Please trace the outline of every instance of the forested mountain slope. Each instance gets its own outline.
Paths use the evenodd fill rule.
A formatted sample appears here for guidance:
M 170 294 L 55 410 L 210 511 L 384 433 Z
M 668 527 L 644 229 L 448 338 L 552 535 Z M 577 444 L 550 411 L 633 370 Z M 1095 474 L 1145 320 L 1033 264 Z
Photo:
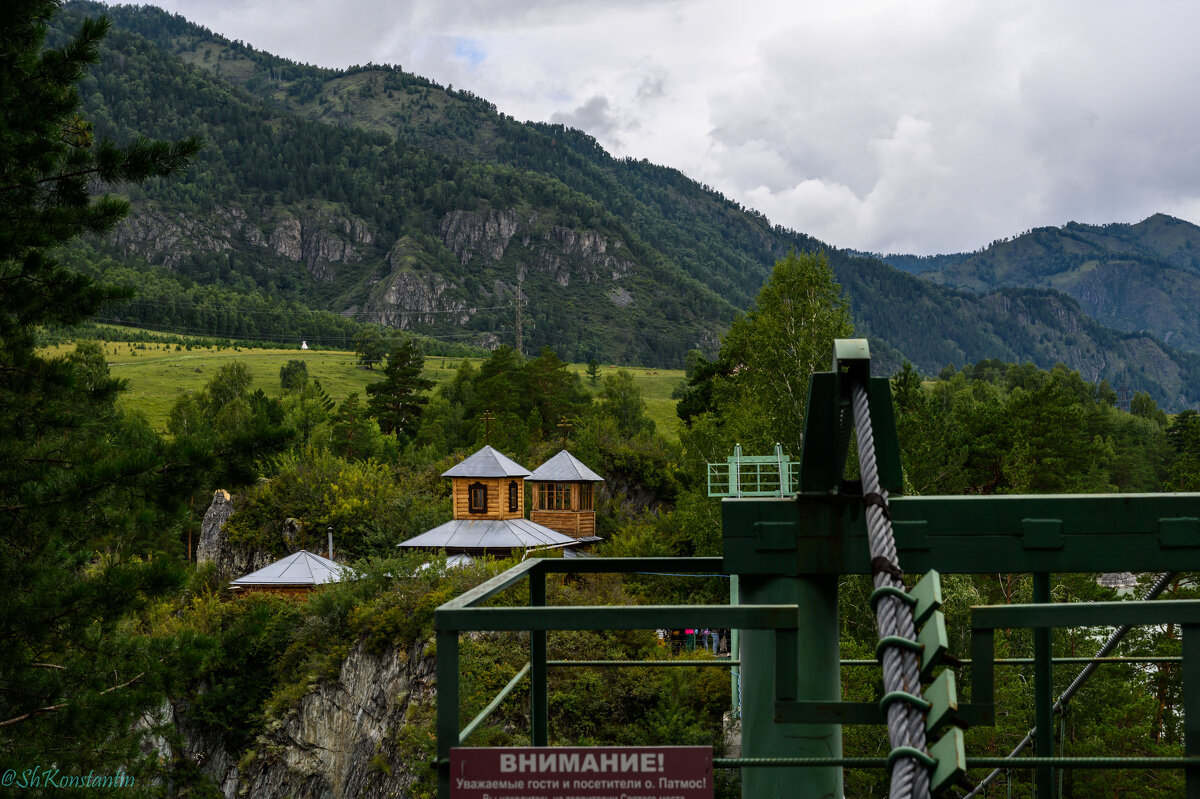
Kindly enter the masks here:
M 1053 292 L 1024 292 L 983 299 L 921 280 L 778 226 L 673 169 L 610 156 L 589 135 L 560 126 L 517 122 L 483 99 L 383 65 L 331 70 L 296 64 L 229 40 L 156 8 L 69 3 L 59 25 L 69 30 L 82 15 L 107 14 L 115 20 L 98 65 L 80 87 L 85 108 L 99 135 L 125 142 L 139 135 L 170 139 L 200 132 L 208 143 L 184 179 L 138 188 L 134 214 L 110 242 L 92 242 L 86 259 L 121 273 L 155 271 L 156 299 L 124 307 L 125 319 L 167 325 L 186 317 L 195 327 L 215 324 L 185 301 L 170 302 L 169 291 L 216 284 L 285 307 L 294 302 L 345 316 L 486 346 L 515 341 L 519 295 L 525 352 L 551 346 L 566 359 L 680 367 L 689 349 L 711 350 L 738 311 L 748 306 L 776 260 L 790 249 L 826 251 L 851 303 L 858 332 L 872 337 L 881 368 L 893 369 L 906 357 L 926 372 L 985 358 L 1032 361 L 1046 368 L 1061 360 L 1089 377 L 1148 391 L 1167 408 L 1200 401 L 1200 373 L 1192 361 L 1143 336 L 1127 340 L 1085 319 L 1076 305 Z
M 978 252 L 925 259 L 908 256 L 885 256 L 889 263 L 941 284 L 982 292 L 1005 286 L 1053 288 L 1075 297 L 1084 312 L 1106 325 L 1124 331 L 1148 331 L 1174 347 L 1195 351 L 1200 350 L 1200 227 L 1161 213 L 1135 224 L 1086 225 L 1072 222 L 1060 228 L 1042 227 L 994 244 Z

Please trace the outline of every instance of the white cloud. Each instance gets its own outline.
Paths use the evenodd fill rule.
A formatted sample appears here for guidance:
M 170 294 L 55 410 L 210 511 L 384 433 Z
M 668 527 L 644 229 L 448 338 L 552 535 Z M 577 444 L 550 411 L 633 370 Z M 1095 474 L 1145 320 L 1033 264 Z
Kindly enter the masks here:
M 558 120 L 584 128 L 614 153 L 671 165 L 788 226 L 849 248 L 930 252 L 971 249 L 1033 226 L 1079 221 L 1134 221 L 1161 210 L 1200 222 L 1200 107 L 1192 101 L 1191 77 L 1200 71 L 1200 50 L 1190 40 L 1200 18 L 1200 6 L 1179 0 L 1133 6 L 1113 0 L 987 3 L 980 0 L 844 0 L 840 3 L 770 0 L 733 5 L 715 0 L 570 0 L 410 0 L 387 4 L 372 0 L 168 0 L 167 7 L 229 36 L 301 61 L 340 66 L 370 61 L 394 63 L 443 83 L 472 90 L 519 119 Z

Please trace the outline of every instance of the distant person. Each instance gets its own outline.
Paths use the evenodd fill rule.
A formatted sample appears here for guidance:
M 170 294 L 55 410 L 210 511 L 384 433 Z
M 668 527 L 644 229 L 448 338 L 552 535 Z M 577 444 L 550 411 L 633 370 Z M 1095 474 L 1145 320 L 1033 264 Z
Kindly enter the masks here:
M 309 349 L 306 340 L 302 340 L 301 349 L 305 350 Z

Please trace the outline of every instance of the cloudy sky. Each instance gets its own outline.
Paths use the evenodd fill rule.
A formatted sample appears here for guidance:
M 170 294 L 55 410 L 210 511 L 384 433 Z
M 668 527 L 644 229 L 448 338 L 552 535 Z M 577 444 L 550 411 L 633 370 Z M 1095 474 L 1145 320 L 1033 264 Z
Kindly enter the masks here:
M 306 63 L 335 67 L 367 62 L 401 64 L 405 70 L 481 95 L 515 118 L 560 122 L 586 130 L 612 153 L 673 166 L 780 223 L 840 246 L 879 252 L 933 253 L 970 250 L 1036 226 L 1081 222 L 1133 222 L 1160 211 L 1200 223 L 1200 120 L 1195 77 L 1200 76 L 1200 4 L 1187 0 L 1139 3 L 1065 0 L 837 0 L 745 0 L 249 0 L 157 0 L 160 5 L 236 40 Z

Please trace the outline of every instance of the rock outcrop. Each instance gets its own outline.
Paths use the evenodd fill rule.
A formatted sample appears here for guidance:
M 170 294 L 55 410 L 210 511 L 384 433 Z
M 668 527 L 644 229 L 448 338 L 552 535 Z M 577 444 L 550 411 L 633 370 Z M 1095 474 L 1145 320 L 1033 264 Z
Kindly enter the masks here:
M 219 786 L 227 799 L 242 796 L 303 799 L 388 799 L 406 796 L 422 764 L 404 762 L 404 755 L 396 746 L 397 733 L 412 716 L 429 716 L 435 701 L 435 658 L 426 652 L 427 641 L 419 641 L 405 649 L 388 649 L 381 653 L 371 653 L 360 643 L 349 652 L 336 679 L 319 682 L 284 717 L 272 721 L 247 754 L 226 752 L 221 738 L 189 721 L 185 704 L 174 705 L 173 716 L 185 750 L 179 753 L 196 763 L 201 772 Z
M 440 232 L 447 247 L 466 265 L 473 257 L 481 256 L 496 262 L 502 257 L 510 241 L 518 229 L 521 219 L 515 210 L 492 210 L 482 213 L 463 211 L 452 211 L 445 215 L 440 224 Z
M 377 287 L 367 305 L 370 322 L 406 330 L 418 325 L 443 324 L 465 325 L 469 322 L 474 310 L 463 300 L 452 295 L 457 287 L 440 275 L 433 273 L 420 273 L 407 269 L 400 269 L 392 273 Z
M 144 204 L 114 231 L 112 239 L 123 251 L 140 256 L 151 262 L 176 269 L 184 255 L 198 253 L 244 252 L 246 247 L 257 248 L 287 260 L 304 264 L 314 277 L 323 281 L 333 280 L 336 265 L 362 261 L 364 249 L 374 243 L 374 235 L 368 225 L 360 219 L 319 210 L 284 215 L 270 214 L 255 221 L 242 208 L 235 206 L 222 207 L 208 215 L 188 216 L 169 216 L 151 204 Z
M 252 572 L 269 564 L 273 559 L 269 553 L 254 551 L 247 551 L 230 545 L 224 532 L 224 527 L 234 511 L 231 495 L 223 489 L 217 489 L 214 493 L 213 500 L 202 522 L 200 538 L 196 552 L 197 563 L 213 562 L 221 573 L 236 577 Z
M 373 236 L 366 224 L 359 220 L 339 215 L 326 213 L 315 213 L 298 217 L 284 217 L 277 222 L 270 236 L 269 243 L 273 252 L 294 261 L 303 262 L 313 276 L 319 280 L 328 281 L 334 278 L 334 264 L 357 262 L 362 257 L 355 245 L 370 245 L 373 241 Z

